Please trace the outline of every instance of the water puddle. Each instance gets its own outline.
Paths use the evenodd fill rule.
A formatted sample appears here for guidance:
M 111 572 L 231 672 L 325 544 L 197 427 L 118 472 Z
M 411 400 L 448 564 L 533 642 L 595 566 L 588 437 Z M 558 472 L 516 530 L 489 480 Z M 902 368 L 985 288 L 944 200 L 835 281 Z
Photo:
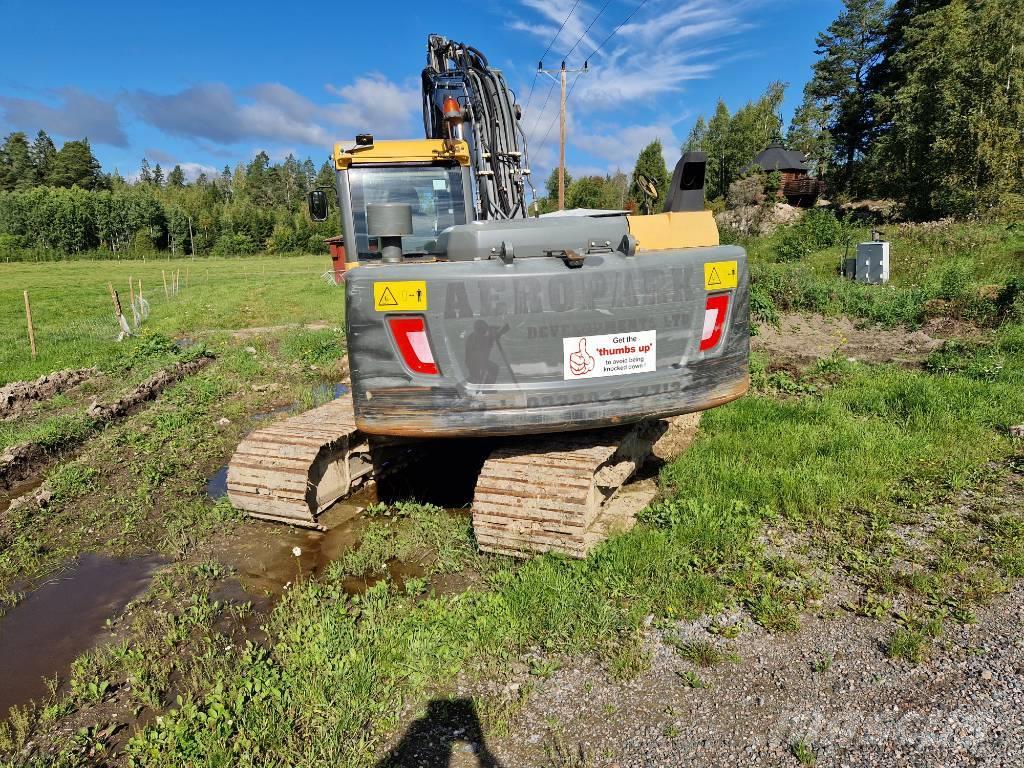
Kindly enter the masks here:
M 274 407 L 269 411 L 252 414 L 251 419 L 256 422 L 260 422 L 268 420 L 280 415 L 292 413 L 298 410 L 298 403 L 290 403 Z
M 297 580 L 318 576 L 327 566 L 357 545 L 363 532 L 372 521 L 359 513 L 368 505 L 376 501 L 376 488 L 372 486 L 362 489 L 349 498 L 337 503 L 320 518 L 320 522 L 330 528 L 325 532 L 309 530 L 270 523 L 253 528 L 246 540 L 239 542 L 226 557 L 236 571 L 238 579 L 246 590 L 255 594 L 281 594 L 286 587 Z
M 361 513 L 367 506 L 378 501 L 391 502 L 412 499 L 446 508 L 453 514 L 466 516 L 480 468 L 491 447 L 491 441 L 469 440 L 447 440 L 419 454 L 400 470 L 336 503 L 317 520 L 329 530 L 324 532 L 270 523 L 256 523 L 246 527 L 246 536 L 233 541 L 218 557 L 233 568 L 241 588 L 252 596 L 278 596 L 297 581 L 320 576 L 332 563 L 360 545 L 363 534 L 375 520 Z M 360 593 L 384 578 L 390 578 L 400 590 L 408 579 L 422 577 L 425 573 L 423 566 L 415 562 L 392 561 L 387 564 L 387 573 L 345 579 L 344 588 L 349 593 Z M 222 467 L 210 480 L 206 491 L 214 498 L 225 493 L 226 467 Z
M 227 485 L 228 465 L 226 464 L 218 469 L 209 479 L 206 486 L 206 494 L 209 499 L 216 501 L 227 495 Z
M 6 512 L 14 501 L 38 489 L 43 483 L 45 479 L 41 474 L 28 480 L 12 486 L 4 491 L 0 492 L 0 512 Z
M 406 581 L 415 578 L 423 578 L 426 573 L 426 568 L 420 564 L 403 562 L 394 558 L 386 563 L 386 574 L 376 574 L 368 576 L 351 576 L 344 579 L 342 588 L 349 594 L 362 594 L 368 589 L 379 582 L 387 578 L 394 583 L 396 589 L 400 591 L 404 589 Z
M 0 618 L 0 713 L 0 718 L 5 718 L 9 707 L 44 698 L 49 693 L 43 677 L 66 674 L 73 660 L 101 639 L 106 621 L 120 613 L 128 603 L 147 588 L 153 572 L 163 560 L 153 556 L 125 560 L 108 558 L 93 554 L 85 554 L 37 588 Z
M 325 403 L 338 398 L 349 392 L 349 388 L 347 384 L 342 383 L 320 382 L 313 385 L 310 389 L 310 395 L 314 403 Z

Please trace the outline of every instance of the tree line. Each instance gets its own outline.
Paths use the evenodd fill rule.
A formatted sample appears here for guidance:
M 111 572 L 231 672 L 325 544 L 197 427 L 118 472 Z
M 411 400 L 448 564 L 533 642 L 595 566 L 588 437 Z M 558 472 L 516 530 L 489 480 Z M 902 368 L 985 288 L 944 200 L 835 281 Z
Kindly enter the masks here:
M 907 216 L 922 219 L 979 213 L 1024 218 L 1024 0 L 844 0 L 840 14 L 816 39 L 817 58 L 801 102 L 784 134 L 781 110 L 786 84 L 773 81 L 762 95 L 732 112 L 721 99 L 710 118 L 699 117 L 681 149 L 706 151 L 708 200 L 722 200 L 759 151 L 778 140 L 806 154 L 814 174 L 827 182 L 830 196 L 885 197 L 902 201 Z M 87 141 L 68 141 L 58 149 L 43 130 L 32 139 L 17 131 L 0 143 L 0 257 L 90 252 L 133 255 L 165 250 L 176 256 L 324 250 L 323 238 L 337 232 L 335 217 L 317 225 L 304 212 L 304 193 L 314 186 L 333 186 L 333 168 L 290 157 L 276 164 L 262 151 L 249 162 L 189 181 L 180 166 L 166 170 L 143 159 L 138 178 L 129 182 L 116 173 L 104 174 Z M 670 183 L 659 140 L 642 149 L 631 172 L 566 178 L 566 206 L 574 208 L 657 210 Z M 544 212 L 557 208 L 557 172 L 553 172 L 534 210 Z
M 785 137 L 779 110 L 786 85 L 774 82 L 763 96 L 732 114 L 722 100 L 710 120 L 700 117 L 682 149 L 701 149 L 708 153 L 708 191 L 711 198 L 721 197 L 757 152 L 775 140 L 806 153 L 814 174 L 825 180 L 832 195 L 889 198 L 903 202 L 908 216 L 920 219 L 994 212 L 1006 216 L 1024 216 L 1024 0 L 845 0 L 839 16 L 816 39 L 817 62 Z
M 310 159 L 301 162 L 292 155 L 275 164 L 264 151 L 250 161 L 210 176 L 203 172 L 190 182 L 179 164 L 166 173 L 161 166 L 143 158 L 137 180 L 129 182 L 118 173 L 104 174 L 87 141 L 67 141 L 59 150 L 42 130 L 31 143 L 23 132 L 11 133 L 0 146 L 0 258 L 53 258 L 67 253 L 135 257 L 160 251 L 172 255 L 231 255 L 264 252 L 325 252 L 324 238 L 337 233 L 336 218 L 320 223 L 310 221 L 305 211 L 305 194 L 314 186 L 333 185 L 333 168 L 326 161 L 318 170 Z

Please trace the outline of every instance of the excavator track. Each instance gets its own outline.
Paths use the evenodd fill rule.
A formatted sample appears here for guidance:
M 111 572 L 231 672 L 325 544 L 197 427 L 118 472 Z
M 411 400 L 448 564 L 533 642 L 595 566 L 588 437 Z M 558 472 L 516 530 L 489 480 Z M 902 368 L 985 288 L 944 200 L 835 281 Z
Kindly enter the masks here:
M 544 552 L 553 551 L 580 558 L 585 557 L 592 547 L 607 536 L 610 521 L 604 519 L 617 492 L 649 455 L 653 445 L 668 427 L 663 421 L 648 421 L 630 426 L 570 434 L 554 438 L 536 438 L 514 442 L 494 450 L 484 463 L 477 482 L 473 505 L 473 527 L 480 550 L 522 557 Z
M 336 501 L 350 494 L 372 477 L 374 470 L 374 448 L 367 437 L 356 429 L 352 403 L 350 397 L 342 397 L 321 406 L 250 433 L 239 445 L 228 467 L 227 484 L 228 496 L 233 506 L 257 518 L 314 528 L 324 529 L 317 521 L 318 515 Z
M 651 453 L 654 445 L 669 427 L 666 421 L 647 421 L 632 425 L 552 436 L 513 439 L 493 450 L 485 460 L 476 481 L 472 510 L 474 533 L 481 551 L 523 557 L 550 551 L 581 558 L 618 527 L 629 527 L 634 511 L 645 503 L 624 503 L 626 515 L 616 508 L 617 494 Z M 356 428 L 351 398 L 345 397 L 252 432 L 239 445 L 228 467 L 228 496 L 232 504 L 255 518 L 324 530 L 317 517 L 332 504 L 354 492 L 365 483 L 401 469 L 425 442 L 390 443 L 373 441 Z

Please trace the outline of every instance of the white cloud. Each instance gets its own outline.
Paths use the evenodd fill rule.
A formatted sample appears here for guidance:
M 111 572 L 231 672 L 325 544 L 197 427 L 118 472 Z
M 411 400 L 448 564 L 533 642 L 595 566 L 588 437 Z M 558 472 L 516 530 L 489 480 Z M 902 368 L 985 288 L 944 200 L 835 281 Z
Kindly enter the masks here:
M 412 83 L 401 84 L 391 81 L 378 72 L 357 78 L 353 83 L 344 86 L 326 85 L 326 91 L 342 98 L 342 102 L 328 107 L 328 113 L 336 125 L 347 128 L 353 133 L 369 132 L 381 138 L 400 138 L 412 135 L 414 128 L 411 124 L 414 116 L 421 114 L 421 94 L 419 85 Z
M 563 55 L 576 45 L 576 51 L 583 55 L 596 47 L 597 43 L 586 29 L 596 17 L 598 10 L 585 3 L 572 0 L 521 0 L 521 4 L 532 11 L 539 14 L 545 19 L 545 23 L 537 23 L 535 18 L 516 18 L 509 22 L 508 27 L 514 30 L 527 32 L 541 40 L 552 41 L 545 65 L 549 67 L 558 65 Z M 591 29 L 597 29 L 596 23 Z
M 34 99 L 17 98 L 0 95 L 0 122 L 25 131 L 31 136 L 39 129 L 70 139 L 88 138 L 91 142 L 126 148 L 128 142 L 116 104 L 112 101 L 97 97 L 73 87 L 52 90 L 52 99 L 56 104 Z
M 254 139 L 326 147 L 357 132 L 372 132 L 382 138 L 393 138 L 408 134 L 413 128 L 413 116 L 419 112 L 419 90 L 415 87 L 396 83 L 379 74 L 369 74 L 345 85 L 326 85 L 325 90 L 341 100 L 322 105 L 280 83 L 262 83 L 236 93 L 223 83 L 205 83 L 171 94 L 137 91 L 127 94 L 125 100 L 144 121 L 170 135 L 186 137 L 201 143 L 210 142 L 216 145 L 228 145 Z
M 193 162 L 184 162 L 179 164 L 183 171 L 187 180 L 191 182 L 200 176 L 203 172 L 211 179 L 219 175 L 219 171 L 215 168 L 204 164 Z
M 639 152 L 651 142 L 657 139 L 661 141 L 666 164 L 671 169 L 679 159 L 681 139 L 676 136 L 672 124 L 666 121 L 647 124 L 636 124 L 623 126 L 605 125 L 591 131 L 578 131 L 573 137 L 574 144 L 590 154 L 607 160 L 607 165 L 602 173 L 620 169 L 629 172 L 633 167 Z
M 186 181 L 191 182 L 196 180 L 200 174 L 205 173 L 208 177 L 212 178 L 219 175 L 220 171 L 208 165 L 195 162 L 187 162 L 175 163 L 171 161 L 167 161 L 167 167 L 163 167 L 164 162 L 160 161 L 165 178 L 174 165 L 179 165 L 184 173 Z M 125 180 L 131 183 L 137 183 L 141 175 L 141 167 L 134 170 L 123 175 Z
M 764 0 L 652 0 L 644 4 L 609 9 L 598 16 L 602 8 L 580 2 L 552 46 L 546 66 L 555 66 L 572 46 L 579 42 L 567 66 L 578 69 L 586 60 L 589 71 L 577 79 L 568 99 L 569 146 L 606 163 L 605 173 L 618 168 L 631 169 L 639 150 L 653 139 L 661 138 L 670 169 L 678 159 L 680 139 L 673 128 L 690 114 L 682 105 L 673 113 L 688 82 L 713 77 L 723 62 L 734 53 L 734 35 L 751 27 L 743 13 Z M 557 84 L 545 105 L 549 84 L 543 75 L 536 81 L 529 108 L 525 110 L 523 125 L 530 141 L 531 162 L 539 178 L 557 164 L 558 116 Z M 526 32 L 547 45 L 574 4 L 572 0 L 558 0 L 552 3 L 535 0 L 519 0 L 508 28 Z M 595 21 L 588 35 L 583 34 L 590 23 Z M 622 23 L 632 10 L 635 14 Z

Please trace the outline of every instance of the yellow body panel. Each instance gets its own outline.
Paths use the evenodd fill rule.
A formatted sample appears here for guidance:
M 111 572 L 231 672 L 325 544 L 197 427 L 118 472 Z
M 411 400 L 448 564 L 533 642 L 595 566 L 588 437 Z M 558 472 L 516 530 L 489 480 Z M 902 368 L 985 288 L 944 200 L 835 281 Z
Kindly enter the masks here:
M 649 251 L 719 245 L 719 232 L 712 212 L 707 210 L 688 212 L 671 212 L 648 215 L 631 215 L 627 217 L 630 232 L 637 240 L 637 251 Z
M 344 170 L 355 164 L 382 164 L 427 163 L 441 161 L 456 162 L 462 166 L 467 166 L 471 163 L 467 142 L 460 140 L 425 139 L 418 140 L 376 141 L 373 145 L 353 147 L 347 144 L 337 143 L 334 147 L 333 158 L 337 170 Z

